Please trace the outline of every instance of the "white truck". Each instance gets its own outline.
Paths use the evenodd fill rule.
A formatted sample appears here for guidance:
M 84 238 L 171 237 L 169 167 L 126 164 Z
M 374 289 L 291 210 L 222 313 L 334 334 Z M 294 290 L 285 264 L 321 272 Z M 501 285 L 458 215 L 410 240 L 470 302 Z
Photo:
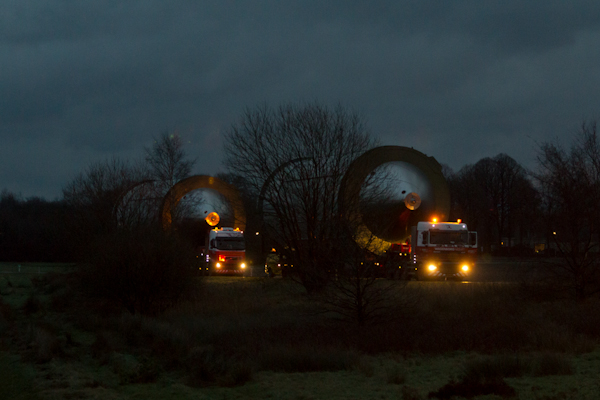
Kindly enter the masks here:
M 243 275 L 246 269 L 245 250 L 245 244 L 243 231 L 228 227 L 216 228 L 210 230 L 207 240 L 206 249 L 206 257 L 207 267 L 210 274 L 221 275 Z
M 387 252 L 385 264 L 386 275 L 392 277 L 401 277 L 405 279 L 415 278 L 421 280 L 434 279 L 453 280 L 465 280 L 473 273 L 477 256 L 477 232 L 469 231 L 467 225 L 460 220 L 453 222 L 438 222 L 434 220 L 430 222 L 422 221 L 411 227 L 411 233 L 410 240 L 401 244 L 393 244 Z
M 434 278 L 462 280 L 468 278 L 473 271 L 477 255 L 477 233 L 468 230 L 467 225 L 460 220 L 456 222 L 439 222 L 435 221 L 429 222 L 420 222 L 411 228 L 411 263 L 417 274 L 417 279 L 430 279 Z

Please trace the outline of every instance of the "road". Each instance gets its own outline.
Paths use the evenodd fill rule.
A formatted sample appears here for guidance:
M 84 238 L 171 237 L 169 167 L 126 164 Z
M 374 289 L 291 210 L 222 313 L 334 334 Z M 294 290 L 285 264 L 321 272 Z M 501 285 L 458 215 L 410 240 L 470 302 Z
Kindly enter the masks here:
M 473 273 L 468 281 L 479 282 L 520 282 L 526 279 L 530 279 L 534 277 L 541 277 L 542 273 L 542 268 L 540 268 L 542 262 L 557 262 L 557 259 L 543 259 L 529 258 L 525 259 L 513 258 L 506 258 L 490 259 L 488 256 L 488 259 L 479 260 L 476 264 Z

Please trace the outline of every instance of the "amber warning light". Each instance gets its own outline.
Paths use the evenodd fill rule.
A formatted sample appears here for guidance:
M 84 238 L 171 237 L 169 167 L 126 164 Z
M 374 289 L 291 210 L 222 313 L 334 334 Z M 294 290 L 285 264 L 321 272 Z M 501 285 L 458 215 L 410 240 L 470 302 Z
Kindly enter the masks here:
M 215 226 L 219 223 L 220 219 L 219 215 L 215 212 L 211 212 L 210 215 L 209 213 L 205 219 L 205 220 L 209 226 Z

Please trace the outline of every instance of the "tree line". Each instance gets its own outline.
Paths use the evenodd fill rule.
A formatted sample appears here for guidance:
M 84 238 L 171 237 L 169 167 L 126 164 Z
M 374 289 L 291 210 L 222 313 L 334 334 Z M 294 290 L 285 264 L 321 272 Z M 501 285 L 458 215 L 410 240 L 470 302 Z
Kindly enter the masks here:
M 348 266 L 368 265 L 374 252 L 375 238 L 362 236 L 360 221 L 340 218 L 337 195 L 345 171 L 355 158 L 378 144 L 359 115 L 342 107 L 330 108 L 315 104 L 288 104 L 273 108 L 265 106 L 248 110 L 225 131 L 225 163 L 228 173 L 220 177 L 240 188 L 248 211 L 248 230 L 264 235 L 251 241 L 257 262 L 272 245 L 284 250 L 289 263 L 295 265 L 295 277 L 310 292 L 317 292 L 339 279 L 341 271 L 348 271 Z M 554 251 L 566 261 L 562 270 L 574 279 L 574 290 L 586 297 L 591 286 L 586 283 L 596 279 L 598 245 L 600 185 L 600 151 L 595 123 L 583 123 L 568 146 L 552 142 L 539 143 L 536 168 L 529 172 L 507 154 L 487 157 L 456 172 L 444 169 L 451 193 L 451 219 L 460 218 L 478 232 L 483 253 L 533 255 L 533 244 L 544 244 L 544 252 Z M 65 186 L 62 200 L 49 202 L 38 198 L 22 199 L 4 190 L 0 198 L 0 261 L 72 261 L 85 259 L 103 238 L 114 245 L 113 236 L 127 231 L 133 243 L 151 227 L 156 227 L 160 202 L 170 187 L 190 174 L 194 161 L 188 159 L 179 136 L 164 133 L 146 152 L 145 160 L 134 162 L 113 159 L 91 165 Z M 365 180 L 365 193 L 380 199 L 392 195 L 383 178 Z M 364 267 L 350 271 L 356 282 L 364 282 Z M 183 201 L 181 215 L 186 212 Z

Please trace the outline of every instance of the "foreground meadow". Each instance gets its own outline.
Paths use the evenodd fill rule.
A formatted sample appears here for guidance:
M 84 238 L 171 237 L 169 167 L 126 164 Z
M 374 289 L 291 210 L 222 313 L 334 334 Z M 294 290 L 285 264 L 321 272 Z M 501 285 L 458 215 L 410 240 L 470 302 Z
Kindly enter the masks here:
M 0 275 L 0 399 L 131 399 L 413 399 L 442 398 L 597 399 L 600 392 L 600 347 L 600 302 L 594 299 L 583 303 L 553 300 L 552 294 L 519 284 L 433 282 L 398 284 L 398 291 L 403 291 L 404 307 L 394 309 L 387 322 L 372 326 L 358 327 L 324 311 L 320 303 L 288 280 L 260 278 L 198 278 L 194 293 L 185 302 L 158 316 L 130 315 L 109 302 L 91 299 L 79 290 L 75 273 L 59 272 L 45 273 L 7 273 Z

